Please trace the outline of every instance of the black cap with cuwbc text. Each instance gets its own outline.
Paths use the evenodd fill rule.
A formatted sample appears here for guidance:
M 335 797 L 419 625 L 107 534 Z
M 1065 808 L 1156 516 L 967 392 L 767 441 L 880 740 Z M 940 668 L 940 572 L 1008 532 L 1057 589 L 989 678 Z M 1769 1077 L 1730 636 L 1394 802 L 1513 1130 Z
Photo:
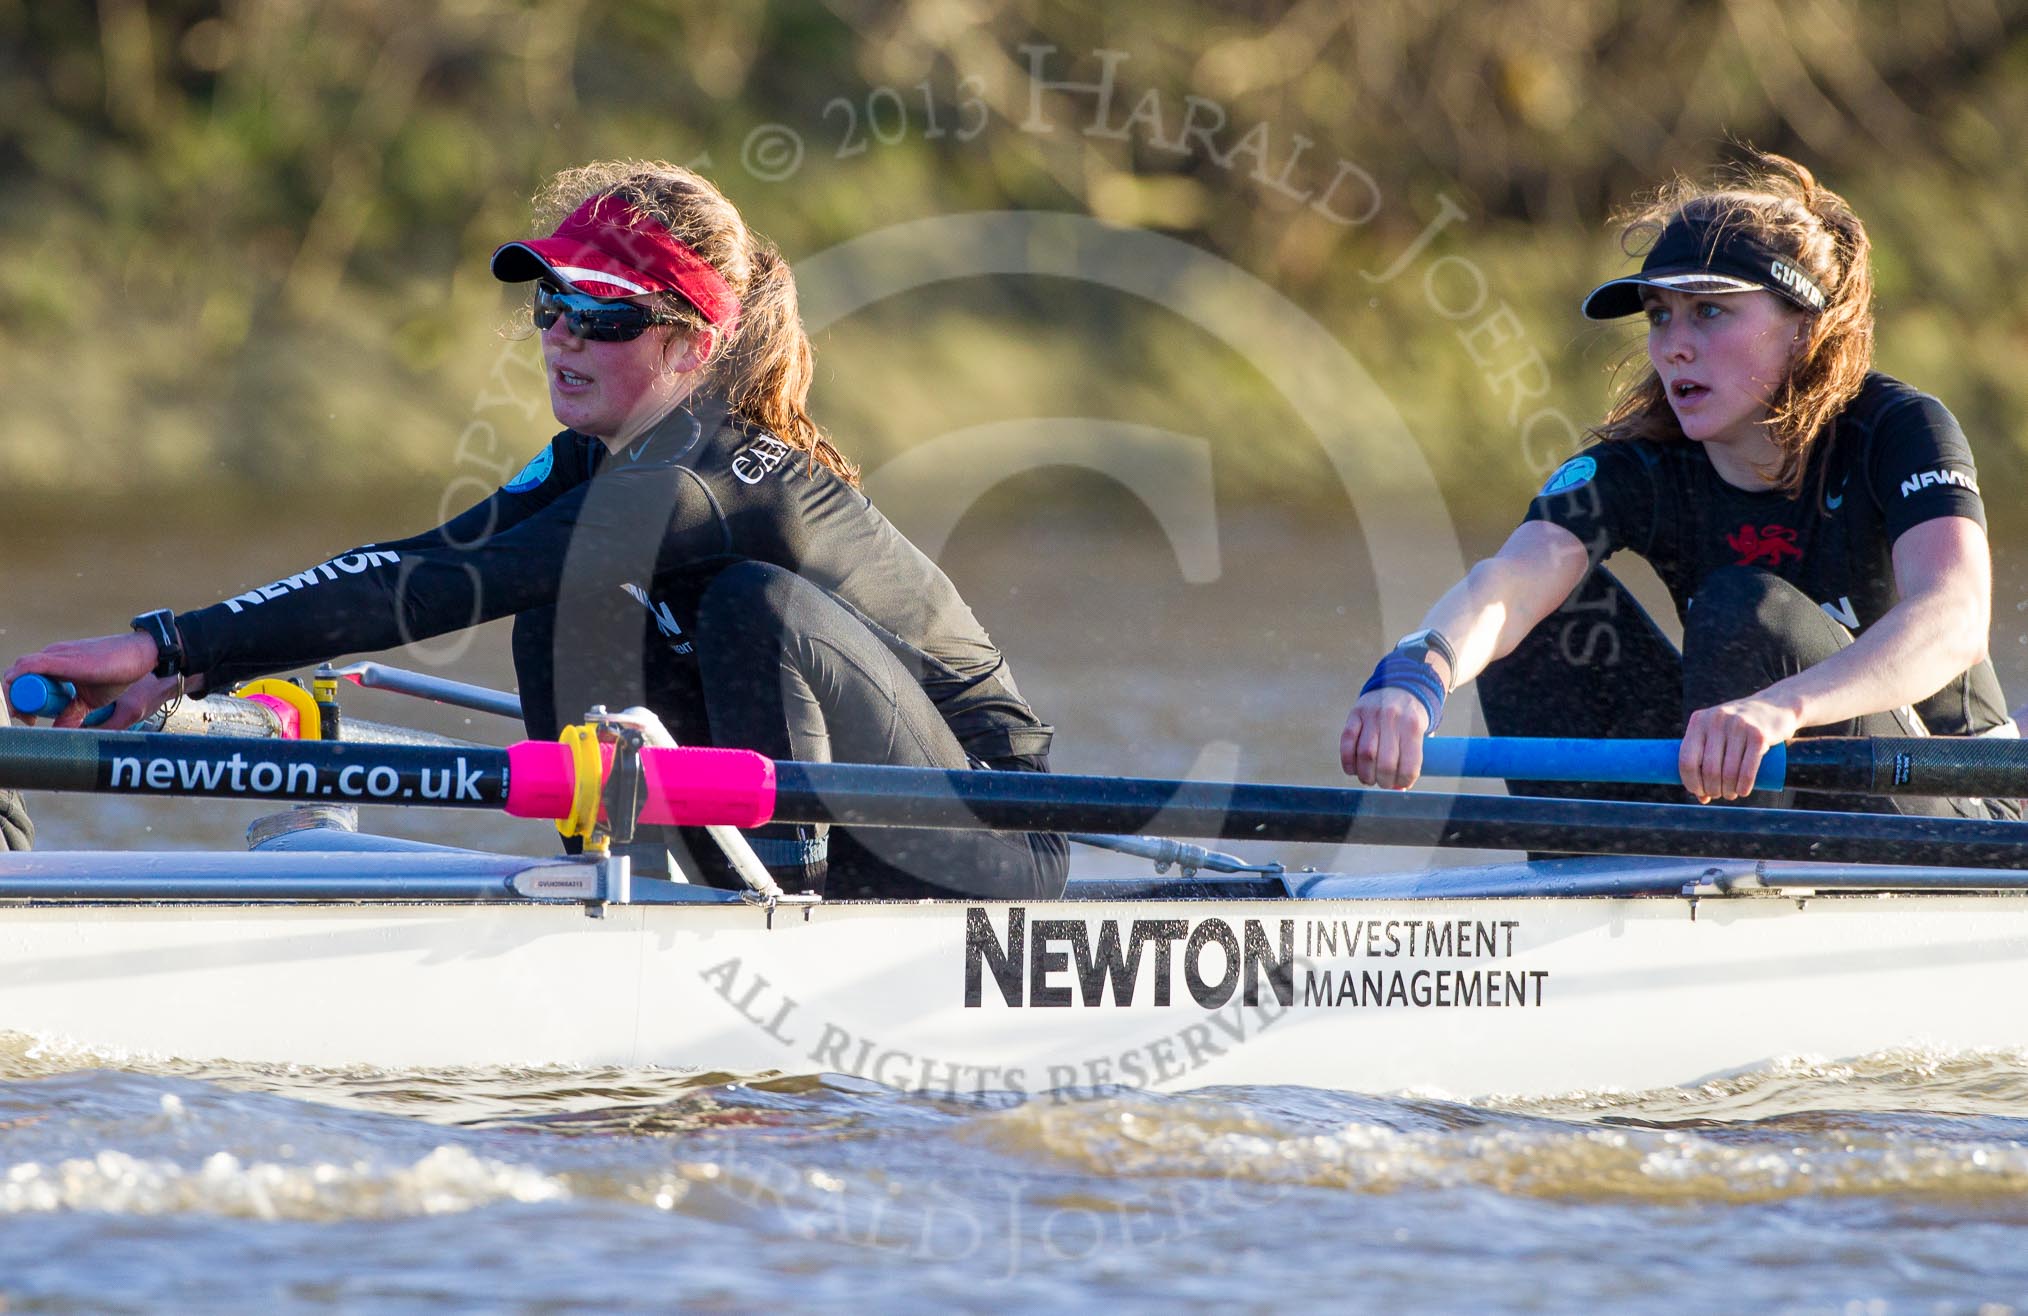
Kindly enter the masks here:
M 1679 212 L 1664 228 L 1646 255 L 1639 273 L 1611 280 L 1595 288 L 1583 301 L 1583 315 L 1599 321 L 1640 313 L 1644 286 L 1692 294 L 1722 294 L 1764 290 L 1809 313 L 1823 310 L 1828 301 L 1822 288 L 1786 254 L 1771 247 L 1740 226 L 1713 219 L 1694 219 Z

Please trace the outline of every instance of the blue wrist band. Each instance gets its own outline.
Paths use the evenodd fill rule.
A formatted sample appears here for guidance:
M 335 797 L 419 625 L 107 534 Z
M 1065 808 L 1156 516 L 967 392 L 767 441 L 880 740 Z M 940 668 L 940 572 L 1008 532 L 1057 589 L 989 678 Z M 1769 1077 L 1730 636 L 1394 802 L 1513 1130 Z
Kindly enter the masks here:
M 1440 678 L 1427 662 L 1391 651 L 1380 660 L 1371 676 L 1360 691 L 1361 696 L 1376 689 L 1399 689 L 1407 692 L 1423 705 L 1429 716 L 1429 725 L 1425 734 L 1433 734 L 1439 725 L 1447 692 Z

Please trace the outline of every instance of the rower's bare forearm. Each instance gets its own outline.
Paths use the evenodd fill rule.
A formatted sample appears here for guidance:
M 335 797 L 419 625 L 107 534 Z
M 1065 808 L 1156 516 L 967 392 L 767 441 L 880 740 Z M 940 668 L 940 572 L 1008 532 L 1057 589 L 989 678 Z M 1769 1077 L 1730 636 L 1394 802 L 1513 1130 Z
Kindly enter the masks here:
M 1480 561 L 1433 605 L 1422 624 L 1443 633 L 1450 641 L 1457 656 L 1456 670 L 1444 674 L 1453 690 L 1476 678 L 1491 662 L 1511 651 L 1519 637 L 1505 638 L 1509 613 L 1507 601 L 1509 565 L 1496 558 Z
M 1453 690 L 1476 678 L 1492 662 L 1509 654 L 1568 594 L 1586 563 L 1579 549 L 1573 562 L 1555 562 L 1547 572 L 1541 562 L 1504 553 L 1479 562 L 1431 608 L 1422 625 L 1441 631 L 1449 639 L 1457 655 L 1456 671 L 1445 674 Z

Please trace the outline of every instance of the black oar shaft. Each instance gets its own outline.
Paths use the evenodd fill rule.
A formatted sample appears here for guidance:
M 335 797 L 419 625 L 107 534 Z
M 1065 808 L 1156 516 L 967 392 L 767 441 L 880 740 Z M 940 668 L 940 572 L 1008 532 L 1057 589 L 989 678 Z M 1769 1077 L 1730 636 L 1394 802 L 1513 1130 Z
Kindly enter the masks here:
M 1167 834 L 1197 838 L 1658 855 L 2028 868 L 2028 824 L 1948 818 L 1445 794 L 1319 787 L 1266 786 L 988 771 L 951 773 L 875 765 L 778 763 L 775 815 L 779 820 L 890 827 L 985 828 L 1004 831 L 1135 832 L 1154 827 Z
M 1202 782 L 785 762 L 777 764 L 771 816 L 783 821 L 890 827 L 985 828 L 1004 831 L 1139 832 L 1152 829 L 1195 838 L 1503 849 L 2028 869 L 2028 824 L 1965 819 Z M 562 748 L 525 743 L 512 750 L 279 741 L 235 741 L 196 736 L 0 729 L 0 788 L 506 809 L 531 817 L 558 816 L 568 800 L 538 786 Z M 751 823 L 769 815 L 737 772 L 724 777 L 726 750 L 654 750 L 658 754 L 693 756 L 662 778 L 693 798 L 665 811 L 676 821 Z M 1919 744 L 1903 743 L 1864 771 L 1914 778 L 1931 767 Z M 1971 743 L 1959 741 L 1942 758 L 1958 770 Z M 509 797 L 510 757 L 524 754 L 518 769 L 518 802 Z M 1824 770 L 1859 771 L 1849 760 Z
M 309 741 L 262 741 L 126 732 L 88 734 L 0 728 L 0 786 L 42 790 L 352 803 L 420 804 L 438 807 L 501 808 L 507 802 L 508 752 L 486 747 L 458 748 Z
M 2028 740 L 1992 737 L 1886 738 L 1802 738 L 1787 744 L 1787 785 L 1797 790 L 1945 797 L 2028 797 Z

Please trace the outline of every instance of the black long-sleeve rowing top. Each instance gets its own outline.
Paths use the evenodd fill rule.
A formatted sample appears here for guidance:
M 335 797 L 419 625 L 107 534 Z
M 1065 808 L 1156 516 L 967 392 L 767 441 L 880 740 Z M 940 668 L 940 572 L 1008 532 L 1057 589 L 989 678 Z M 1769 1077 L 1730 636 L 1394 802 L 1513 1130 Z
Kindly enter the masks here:
M 706 403 L 677 411 L 617 454 L 595 438 L 565 430 L 498 491 L 443 525 L 409 539 L 369 545 L 177 618 L 189 671 L 213 691 L 249 677 L 424 639 L 497 618 L 553 605 L 569 590 L 623 591 L 648 611 L 676 664 L 693 664 L 697 603 L 713 575 L 734 561 L 761 560 L 799 573 L 859 617 L 909 667 L 968 753 L 985 760 L 1047 753 L 1052 733 L 1019 694 L 1005 660 L 943 571 L 890 524 L 860 491 L 773 435 Z

